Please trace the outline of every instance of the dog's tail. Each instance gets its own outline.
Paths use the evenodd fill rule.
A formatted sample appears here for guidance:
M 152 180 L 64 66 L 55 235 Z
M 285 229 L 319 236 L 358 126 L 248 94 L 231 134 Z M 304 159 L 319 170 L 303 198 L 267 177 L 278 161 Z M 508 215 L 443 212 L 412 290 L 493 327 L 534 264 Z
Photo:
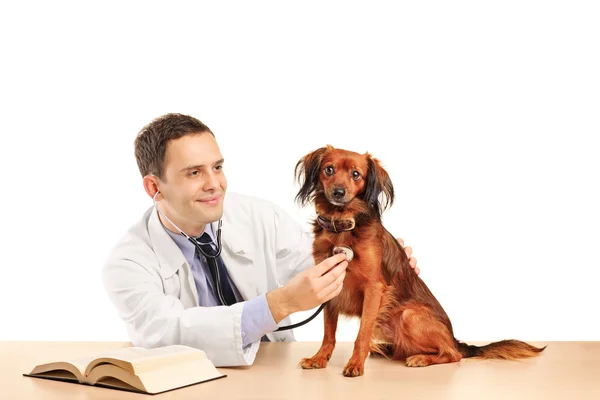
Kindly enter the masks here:
M 462 356 L 465 358 L 475 357 L 483 359 L 495 359 L 514 360 L 532 357 L 539 355 L 547 346 L 539 348 L 519 340 L 504 340 L 495 342 L 482 346 L 468 345 L 468 344 L 457 341 L 458 349 Z

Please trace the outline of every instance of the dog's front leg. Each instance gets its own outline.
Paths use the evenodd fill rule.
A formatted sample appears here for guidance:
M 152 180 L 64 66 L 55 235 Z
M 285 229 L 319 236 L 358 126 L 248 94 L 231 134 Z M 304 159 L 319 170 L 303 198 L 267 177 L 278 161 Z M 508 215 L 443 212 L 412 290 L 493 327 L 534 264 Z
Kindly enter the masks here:
M 309 358 L 305 358 L 301 360 L 300 364 L 302 368 L 306 369 L 325 368 L 331 356 L 335 346 L 336 340 L 335 336 L 337 327 L 338 317 L 338 311 L 328 302 L 324 308 L 324 335 L 321 347 L 313 357 Z
M 360 325 L 352 356 L 343 370 L 343 375 L 349 377 L 354 377 L 364 375 L 364 363 L 370 348 L 370 344 L 376 319 L 378 315 L 384 289 L 384 284 L 379 283 L 371 284 L 365 288 Z

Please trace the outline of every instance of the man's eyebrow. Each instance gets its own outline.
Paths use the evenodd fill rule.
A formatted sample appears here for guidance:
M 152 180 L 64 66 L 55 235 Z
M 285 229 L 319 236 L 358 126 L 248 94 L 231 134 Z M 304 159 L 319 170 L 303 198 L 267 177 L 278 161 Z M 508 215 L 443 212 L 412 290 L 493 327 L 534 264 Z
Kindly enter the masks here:
M 204 163 L 200 165 L 195 165 L 186 167 L 181 169 L 180 172 L 183 172 L 196 169 L 201 169 L 205 167 Z M 224 160 L 222 157 L 221 159 L 214 162 L 213 165 L 214 166 L 221 164 L 225 161 Z

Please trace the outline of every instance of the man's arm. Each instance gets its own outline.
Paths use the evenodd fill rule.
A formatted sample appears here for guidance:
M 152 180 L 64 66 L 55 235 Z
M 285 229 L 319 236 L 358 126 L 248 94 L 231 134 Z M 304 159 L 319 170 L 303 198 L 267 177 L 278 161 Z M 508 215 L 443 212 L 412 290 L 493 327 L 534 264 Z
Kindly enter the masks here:
M 105 266 L 102 272 L 103 282 L 109 298 L 116 307 L 119 317 L 124 321 L 133 345 L 149 348 L 178 344 L 186 345 L 204 350 L 211 361 L 217 366 L 236 366 L 252 364 L 259 346 L 258 341 L 243 347 L 241 327 L 242 313 L 245 302 L 235 304 L 231 306 L 205 307 L 191 307 L 185 308 L 181 300 L 175 296 L 164 294 L 163 280 L 158 273 L 159 269 L 158 262 L 149 256 L 145 260 L 141 259 L 136 262 L 125 257 L 112 257 Z
M 274 319 L 267 301 L 266 295 L 263 294 L 246 302 L 243 309 L 242 316 L 242 322 L 241 326 L 243 347 L 251 345 L 252 343 L 260 341 L 263 336 L 267 333 L 273 332 L 277 327 L 277 323 Z
M 281 320 L 293 313 L 311 309 L 336 296 L 341 290 L 347 264 L 338 265 L 345 258 L 341 254 L 339 260 L 333 258 L 326 260 L 318 266 L 314 266 L 312 252 L 312 233 L 306 231 L 282 209 L 274 205 L 274 224 L 276 231 L 276 242 L 274 251 L 276 252 L 278 273 L 282 287 L 269 291 L 266 296 L 253 299 L 245 305 L 243 314 L 242 325 L 244 340 L 244 345 L 260 340 L 263 335 L 274 331 Z M 415 258 L 411 256 L 412 249 L 406 246 L 405 250 L 410 259 L 411 266 L 419 273 Z M 329 272 L 328 276 L 322 277 L 323 273 L 336 265 L 340 267 Z M 403 239 L 398 238 L 399 243 L 404 247 Z
M 279 322 L 293 313 L 312 309 L 336 296 L 340 293 L 348 264 L 343 253 L 325 260 L 318 265 L 301 272 L 285 285 L 253 299 L 247 302 L 244 306 L 242 317 L 242 329 L 243 345 L 246 346 L 255 341 L 259 341 L 264 334 L 272 332 L 276 329 Z
M 330 300 L 341 292 L 348 264 L 345 254 L 341 253 L 328 258 L 315 266 L 303 271 L 294 277 L 284 286 L 267 293 L 266 297 L 274 319 L 277 323 L 291 314 L 296 312 L 310 310 Z

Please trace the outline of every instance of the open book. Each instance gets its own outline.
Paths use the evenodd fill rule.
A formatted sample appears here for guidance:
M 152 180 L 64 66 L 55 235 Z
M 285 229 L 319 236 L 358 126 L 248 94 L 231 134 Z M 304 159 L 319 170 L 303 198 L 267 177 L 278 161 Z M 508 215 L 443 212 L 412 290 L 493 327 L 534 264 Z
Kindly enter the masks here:
M 182 345 L 172 345 L 158 348 L 150 349 L 135 347 L 123 348 L 71 360 L 59 361 L 38 365 L 26 376 L 71 382 L 150 394 L 155 394 L 227 376 L 218 371 L 202 350 Z

